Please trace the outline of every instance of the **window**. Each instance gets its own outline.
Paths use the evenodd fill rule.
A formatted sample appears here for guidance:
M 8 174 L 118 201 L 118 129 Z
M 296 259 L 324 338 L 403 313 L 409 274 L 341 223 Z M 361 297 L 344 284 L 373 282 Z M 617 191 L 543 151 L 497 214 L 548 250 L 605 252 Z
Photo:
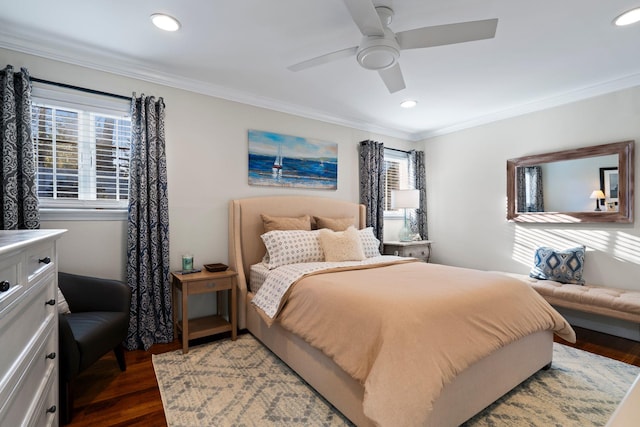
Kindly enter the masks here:
M 409 161 L 407 153 L 384 148 L 384 155 L 385 189 L 384 216 L 387 218 L 403 216 L 402 210 L 393 210 L 391 207 L 391 191 L 401 189 L 410 189 L 409 178 Z
M 41 208 L 60 208 L 75 209 L 79 208 L 122 209 L 127 207 L 129 177 L 129 160 L 131 141 L 131 120 L 128 113 L 129 105 L 125 102 L 107 102 L 78 95 L 41 90 L 37 92 L 34 87 L 32 111 L 32 131 L 37 163 L 37 183 L 39 200 Z

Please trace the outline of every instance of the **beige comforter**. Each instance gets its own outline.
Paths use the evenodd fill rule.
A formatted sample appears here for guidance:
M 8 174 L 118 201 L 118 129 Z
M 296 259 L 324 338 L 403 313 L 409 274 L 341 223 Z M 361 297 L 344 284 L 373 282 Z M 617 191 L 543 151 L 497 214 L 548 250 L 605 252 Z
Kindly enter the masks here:
M 533 332 L 551 329 L 568 341 L 575 341 L 575 335 L 569 324 L 541 297 L 526 284 L 503 275 L 467 269 L 414 262 L 382 267 L 313 275 L 300 279 L 293 287 L 279 317 L 283 327 L 297 334 L 332 358 L 344 370 L 365 385 L 364 413 L 381 426 L 413 426 L 426 424 L 433 404 L 445 384 L 470 365 L 504 345 Z

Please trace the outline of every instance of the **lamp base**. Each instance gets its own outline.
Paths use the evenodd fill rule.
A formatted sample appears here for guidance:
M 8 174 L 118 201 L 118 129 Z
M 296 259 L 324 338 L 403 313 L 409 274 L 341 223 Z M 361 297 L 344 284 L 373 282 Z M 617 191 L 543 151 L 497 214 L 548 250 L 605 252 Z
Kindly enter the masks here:
M 399 240 L 403 242 L 407 242 L 412 240 L 410 230 L 405 226 L 404 226 L 400 229 L 399 234 Z
M 594 211 L 601 211 L 602 209 L 600 207 L 600 200 L 596 198 L 596 209 L 595 207 Z

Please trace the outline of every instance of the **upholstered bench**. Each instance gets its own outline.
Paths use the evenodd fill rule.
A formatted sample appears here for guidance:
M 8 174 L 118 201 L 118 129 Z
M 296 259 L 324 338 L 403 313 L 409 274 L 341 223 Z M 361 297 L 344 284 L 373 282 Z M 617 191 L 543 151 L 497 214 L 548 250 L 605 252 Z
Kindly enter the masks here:
M 640 291 L 637 291 L 590 285 L 584 285 L 564 284 L 549 280 L 541 280 L 532 278 L 527 275 L 508 273 L 502 273 L 523 281 L 529 284 L 552 305 L 611 317 L 633 322 L 640 323 Z

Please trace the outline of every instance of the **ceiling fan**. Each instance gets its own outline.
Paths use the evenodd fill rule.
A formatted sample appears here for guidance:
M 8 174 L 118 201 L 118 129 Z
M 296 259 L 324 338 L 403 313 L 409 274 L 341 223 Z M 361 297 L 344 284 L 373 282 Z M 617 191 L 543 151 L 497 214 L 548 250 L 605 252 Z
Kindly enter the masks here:
M 425 27 L 395 33 L 388 28 L 394 14 L 392 7 L 382 6 L 375 7 L 371 0 L 343 0 L 353 19 L 363 35 L 360 45 L 316 57 L 293 65 L 287 68 L 292 71 L 298 71 L 355 55 L 359 64 L 366 69 L 377 71 L 391 94 L 406 88 L 399 62 L 400 50 L 431 47 L 492 38 L 495 36 L 498 18 Z

